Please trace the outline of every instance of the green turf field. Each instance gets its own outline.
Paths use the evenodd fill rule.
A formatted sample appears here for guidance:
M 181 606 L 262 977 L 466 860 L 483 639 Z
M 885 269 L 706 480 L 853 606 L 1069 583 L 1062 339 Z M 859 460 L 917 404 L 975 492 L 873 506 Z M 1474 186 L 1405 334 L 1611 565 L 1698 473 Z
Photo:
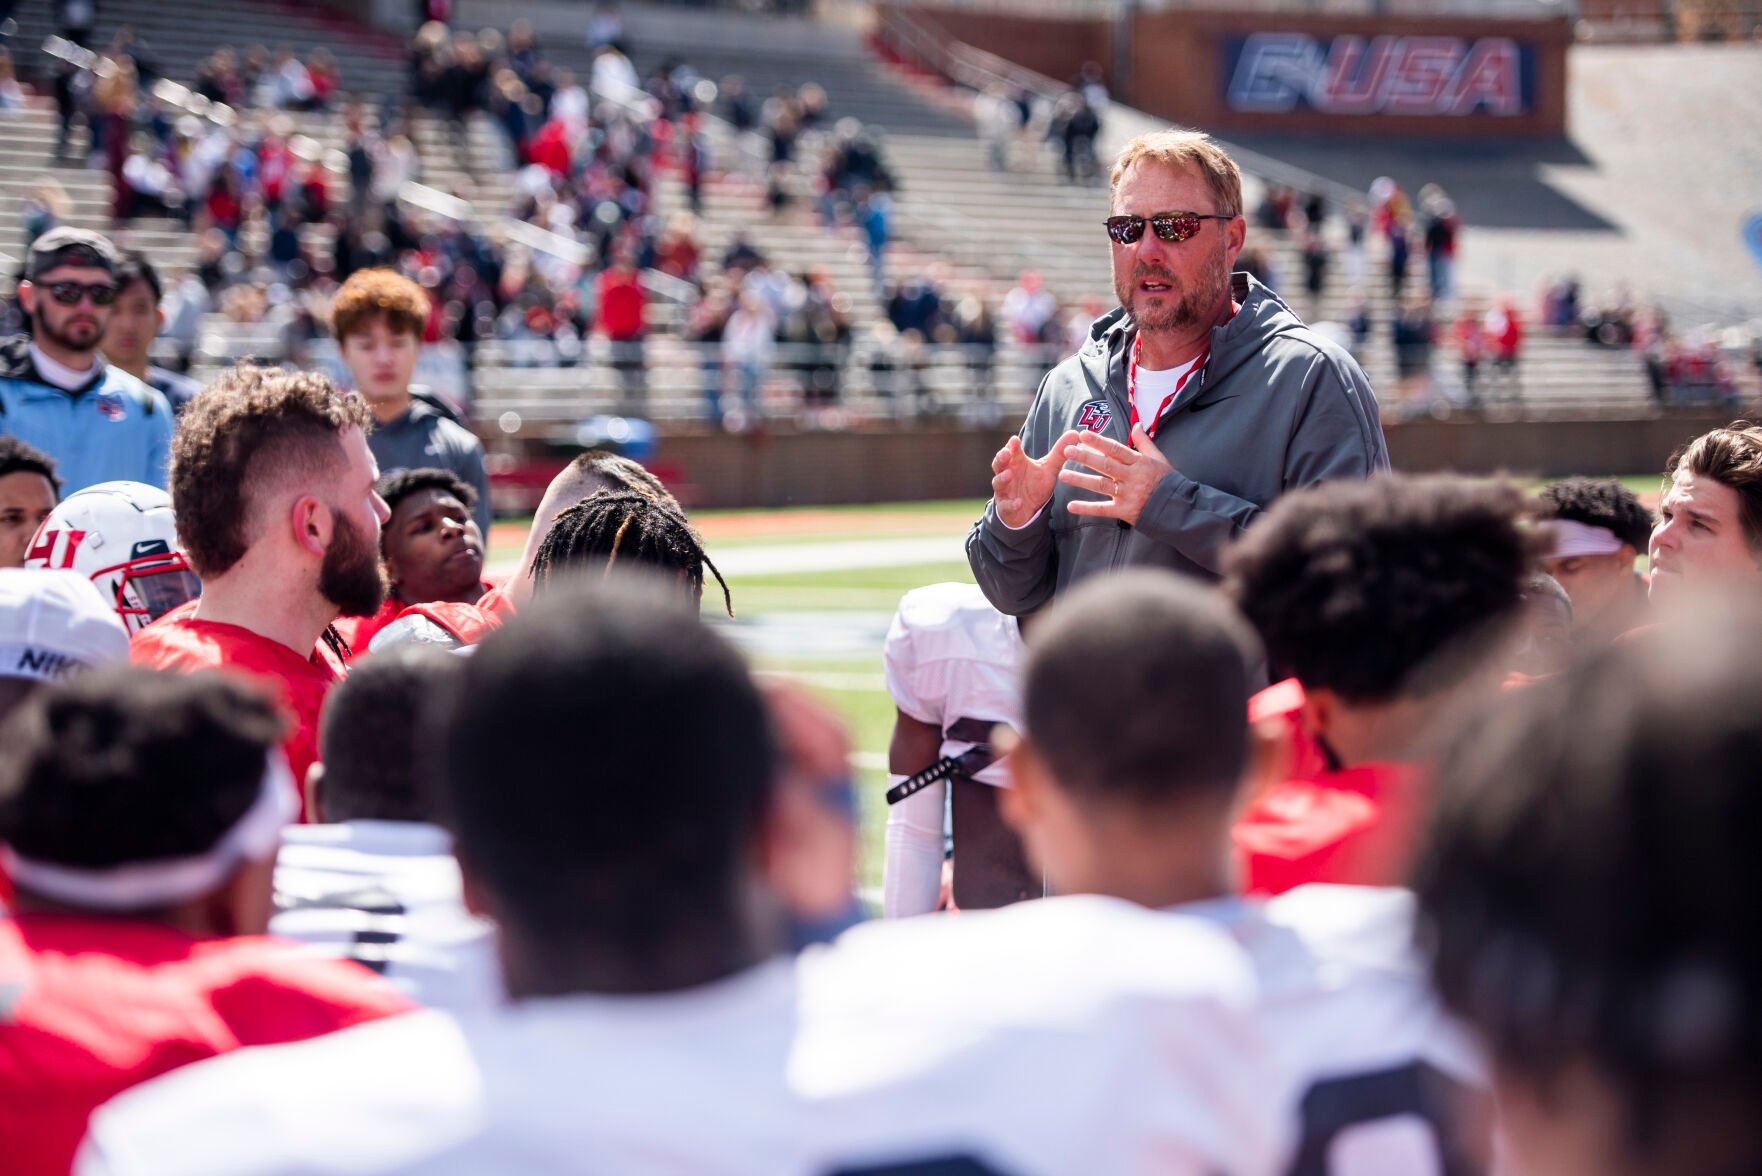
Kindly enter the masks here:
M 862 808 L 862 854 L 860 882 L 866 887 L 879 887 L 881 882 L 886 750 L 895 711 L 883 684 L 881 649 L 878 641 L 868 653 L 754 655 L 755 665 L 762 671 L 789 674 L 840 712 L 849 725 Z M 971 581 L 971 573 L 963 561 L 826 571 L 731 576 L 730 587 L 740 624 L 771 622 L 801 611 L 886 614 L 877 618 L 883 625 L 907 590 L 944 580 Z M 886 537 L 964 535 L 983 508 L 983 502 L 963 501 L 837 509 L 840 532 L 781 530 L 767 535 L 705 540 L 711 554 L 737 547 L 849 541 L 866 537 L 864 516 L 885 515 L 894 523 Z M 750 515 L 752 512 L 695 512 L 694 517 L 709 536 L 716 531 L 719 517 Z M 921 526 L 899 525 L 900 514 L 910 514 Z M 706 612 L 715 607 L 714 591 L 706 591 Z

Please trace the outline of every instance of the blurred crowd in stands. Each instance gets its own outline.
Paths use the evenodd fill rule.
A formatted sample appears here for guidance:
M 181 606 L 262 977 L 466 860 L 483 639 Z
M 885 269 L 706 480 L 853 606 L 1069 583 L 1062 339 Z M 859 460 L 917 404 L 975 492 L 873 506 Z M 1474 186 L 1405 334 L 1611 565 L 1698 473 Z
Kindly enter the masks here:
M 245 328 L 249 346 L 303 363 L 326 331 L 330 295 L 356 270 L 388 265 L 419 281 L 434 302 L 424 339 L 458 343 L 464 366 L 573 367 L 606 355 L 631 409 L 645 388 L 645 339 L 657 328 L 700 347 L 706 418 L 761 414 L 766 384 L 777 376 L 799 395 L 805 420 L 834 404 L 853 356 L 875 390 L 919 411 L 935 409 L 930 369 L 952 366 L 978 404 L 991 403 L 1000 345 L 1047 367 L 1079 341 L 1103 300 L 1061 298 L 1031 269 L 1001 296 L 926 264 L 888 264 L 898 180 L 879 130 L 830 113 L 827 92 L 814 82 L 757 95 L 738 77 L 708 80 L 684 60 L 664 60 L 645 76 L 631 61 L 616 7 L 600 6 L 587 26 L 588 67 L 577 74 L 549 55 L 526 20 L 473 33 L 431 19 L 409 42 L 405 93 L 363 94 L 324 47 L 219 45 L 169 99 L 152 88 L 163 72 L 150 45 L 125 27 L 89 68 L 60 60 L 52 76 L 60 158 L 74 151 L 81 126 L 89 163 L 109 173 L 115 224 L 165 219 L 194 233 L 195 265 L 168 269 L 163 361 L 185 371 L 203 349 L 202 319 L 211 312 Z M 1529 307 L 1512 295 L 1464 296 L 1456 276 L 1461 219 L 1448 193 L 1431 183 L 1412 196 L 1384 177 L 1350 199 L 1270 183 L 1249 217 L 1255 230 L 1238 263 L 1355 350 L 1392 347 L 1395 381 L 1382 390 L 1385 413 L 1401 418 L 1522 401 L 1525 326 L 1642 353 L 1658 402 L 1732 401 L 1737 388 L 1711 337 L 1678 338 L 1663 314 L 1637 305 L 1625 289 L 1586 306 L 1574 278 L 1559 278 Z M 1090 63 L 1056 97 L 997 85 L 975 96 L 972 113 L 990 165 L 1001 170 L 1052 168 L 1077 185 L 1102 182 L 1095 147 L 1109 99 L 1100 66 Z M 862 313 L 823 266 L 788 272 L 743 234 L 712 249 L 704 231 L 706 188 L 725 176 L 775 222 L 809 219 L 863 251 L 878 317 Z M 474 188 L 475 206 L 425 184 L 420 110 L 446 129 L 430 144 L 477 182 L 512 175 L 511 206 Z M 53 177 L 43 177 L 22 202 L 27 240 L 68 218 L 73 202 Z M 26 101 L 9 59 L 0 52 L 0 112 Z M 657 209 L 661 176 L 678 177 L 686 207 Z M 63 26 L 70 41 L 91 45 L 91 29 Z M 206 116 L 221 103 L 235 116 Z
M 1624 283 L 1593 305 L 1583 301 L 1578 278 L 1564 274 L 1545 283 L 1529 306 L 1509 291 L 1487 297 L 1463 293 L 1457 279 L 1461 219 L 1450 196 L 1436 183 L 1425 184 L 1413 199 L 1393 179 L 1381 177 L 1359 198 L 1338 200 L 1269 183 L 1252 219 L 1255 227 L 1296 245 L 1301 275 L 1282 273 L 1275 253 L 1251 237 L 1236 266 L 1282 294 L 1311 321 L 1335 327 L 1354 354 L 1362 357 L 1382 332 L 1394 348 L 1396 381 L 1383 398 L 1384 413 L 1398 419 L 1522 402 L 1525 334 L 1531 325 L 1557 338 L 1579 337 L 1598 349 L 1634 349 L 1643 355 L 1654 399 L 1661 405 L 1713 402 L 1735 406 L 1740 388 L 1711 331 L 1679 337 L 1663 310 L 1638 304 Z M 1348 310 L 1343 322 L 1329 324 L 1323 299 L 1343 281 Z M 1330 218 L 1340 219 L 1345 247 L 1337 253 L 1326 227 Z M 1371 272 L 1367 243 L 1380 238 L 1381 278 Z M 1386 323 L 1377 323 L 1372 294 L 1380 291 L 1388 308 Z

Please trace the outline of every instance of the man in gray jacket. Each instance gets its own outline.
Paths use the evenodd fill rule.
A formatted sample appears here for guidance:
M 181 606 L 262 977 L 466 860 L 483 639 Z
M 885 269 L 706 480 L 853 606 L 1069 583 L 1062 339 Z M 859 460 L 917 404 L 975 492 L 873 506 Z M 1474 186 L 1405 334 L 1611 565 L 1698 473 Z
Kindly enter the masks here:
M 1276 295 L 1247 274 L 1230 272 L 1245 239 L 1240 173 L 1228 156 L 1200 132 L 1169 130 L 1142 135 L 1126 146 L 1112 172 L 1110 235 L 1114 286 L 1121 306 L 1095 322 L 1085 345 L 1046 376 L 1021 431 L 993 458 L 993 498 L 966 543 L 976 581 L 999 611 L 1018 616 L 1042 608 L 1056 592 L 1093 573 L 1138 564 L 1162 566 L 1215 581 L 1222 551 L 1279 493 L 1335 477 L 1362 477 L 1390 465 L 1373 394 L 1362 370 L 1347 352 L 1309 329 Z

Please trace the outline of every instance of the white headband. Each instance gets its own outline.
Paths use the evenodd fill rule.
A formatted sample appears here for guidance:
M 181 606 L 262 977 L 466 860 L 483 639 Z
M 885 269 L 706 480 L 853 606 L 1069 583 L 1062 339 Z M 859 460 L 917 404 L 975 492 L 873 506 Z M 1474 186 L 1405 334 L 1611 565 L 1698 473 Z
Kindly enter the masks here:
M 241 862 L 266 860 L 280 845 L 283 829 L 298 813 L 298 803 L 283 751 L 277 746 L 269 751 L 259 793 L 252 805 L 207 852 L 186 857 L 94 868 L 68 866 L 38 861 L 21 855 L 8 846 L 0 846 L 0 861 L 15 884 L 52 900 L 86 908 L 108 911 L 140 910 L 173 905 L 194 899 L 215 889 Z
M 1548 557 L 1553 559 L 1612 554 L 1619 552 L 1624 544 L 1615 534 L 1606 528 L 1563 519 L 1549 522 L 1554 544 Z

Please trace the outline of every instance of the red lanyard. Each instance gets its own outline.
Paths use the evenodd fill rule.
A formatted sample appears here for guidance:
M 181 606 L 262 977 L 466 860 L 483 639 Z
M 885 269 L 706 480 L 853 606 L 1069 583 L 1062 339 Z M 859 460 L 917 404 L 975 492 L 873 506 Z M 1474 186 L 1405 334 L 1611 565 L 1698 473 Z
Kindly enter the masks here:
M 1174 391 L 1164 398 L 1151 421 L 1145 428 L 1147 435 L 1153 438 L 1163 416 L 1178 397 L 1192 377 L 1203 369 L 1209 356 L 1209 344 L 1196 361 L 1180 378 Z M 1128 367 L 1128 401 L 1130 413 L 1129 419 L 1128 444 L 1132 432 L 1140 423 L 1136 397 L 1136 381 L 1142 342 L 1142 334 L 1135 337 Z

